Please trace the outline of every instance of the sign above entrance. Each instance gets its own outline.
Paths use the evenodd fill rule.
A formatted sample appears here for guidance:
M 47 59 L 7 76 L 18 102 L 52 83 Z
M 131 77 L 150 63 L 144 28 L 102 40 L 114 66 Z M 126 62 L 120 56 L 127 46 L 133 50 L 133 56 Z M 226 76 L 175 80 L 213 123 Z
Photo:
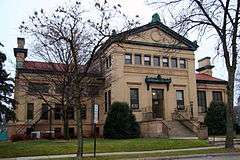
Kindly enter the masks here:
M 167 86 L 167 90 L 169 90 L 169 86 L 172 80 L 170 79 L 172 78 L 162 78 L 161 75 L 157 75 L 156 77 L 150 77 L 146 76 L 145 81 L 147 85 L 147 90 L 149 90 L 149 86 L 151 83 L 154 84 L 166 84 Z

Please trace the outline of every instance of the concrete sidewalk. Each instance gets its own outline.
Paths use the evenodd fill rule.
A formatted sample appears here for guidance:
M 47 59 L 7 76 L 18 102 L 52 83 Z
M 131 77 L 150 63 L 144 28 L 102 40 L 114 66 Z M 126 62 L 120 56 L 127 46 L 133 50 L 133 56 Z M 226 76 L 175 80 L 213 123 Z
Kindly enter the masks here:
M 145 151 L 129 152 L 120 152 L 102 153 L 97 153 L 96 156 L 107 156 L 124 155 L 132 155 L 136 154 L 159 153 L 173 152 L 180 151 L 189 151 L 200 150 L 215 149 L 220 148 L 224 148 L 224 146 L 213 146 L 209 147 L 200 147 L 194 148 L 180 149 L 162 150 Z M 76 157 L 76 154 L 69 154 L 67 155 L 58 155 L 40 156 L 26 157 L 8 158 L 0 159 L 1 160 L 25 160 L 48 159 L 66 158 L 69 158 Z M 84 154 L 84 157 L 90 157 L 94 155 L 91 153 L 86 153 L 88 154 Z
M 130 159 L 126 159 L 129 160 L 239 160 L 240 158 L 240 153 L 239 153 L 233 152 L 235 153 L 216 153 L 204 154 L 188 155 L 172 156 L 155 157 L 136 158 Z

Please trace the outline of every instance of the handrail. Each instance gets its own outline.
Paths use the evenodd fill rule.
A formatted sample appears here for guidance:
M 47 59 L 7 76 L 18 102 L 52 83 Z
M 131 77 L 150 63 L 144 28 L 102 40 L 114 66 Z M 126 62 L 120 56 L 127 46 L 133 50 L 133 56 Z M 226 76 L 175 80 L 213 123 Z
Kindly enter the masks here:
M 23 125 L 19 128 L 17 128 L 19 129 L 15 132 L 18 133 L 24 129 L 25 129 L 26 125 L 30 124 L 29 123 L 29 120 L 25 120 L 24 124 L 21 124 Z M 33 119 L 33 120 L 38 117 L 35 115 L 37 115 L 42 112 L 40 112 L 41 110 L 41 108 L 34 114 Z
M 185 117 L 179 112 L 177 110 L 176 114 L 177 112 L 176 116 L 179 116 L 185 120 L 190 123 L 195 127 L 198 128 L 198 126 L 191 121 Z
M 41 120 L 42 108 L 39 108 L 37 111 L 37 113 L 36 111 L 32 119 L 32 124 L 29 125 L 32 126 L 39 122 Z M 27 124 L 28 126 L 29 124 L 29 120 L 27 120 L 24 122 L 25 123 L 21 125 L 23 126 L 19 128 L 16 132 L 17 133 L 18 133 L 25 129 Z
M 166 125 L 164 121 L 161 121 L 163 125 L 163 126 L 167 128 L 167 134 L 166 132 L 167 136 L 168 138 L 169 136 L 169 130 L 171 130 L 171 128 L 170 128 Z

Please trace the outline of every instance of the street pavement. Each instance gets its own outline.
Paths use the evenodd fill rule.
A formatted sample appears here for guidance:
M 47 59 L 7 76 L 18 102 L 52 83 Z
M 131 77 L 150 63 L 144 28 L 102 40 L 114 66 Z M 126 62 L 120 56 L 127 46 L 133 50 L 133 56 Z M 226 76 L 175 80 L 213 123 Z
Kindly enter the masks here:
M 217 155 L 211 156 L 213 155 L 209 155 L 207 156 L 197 157 L 181 158 L 180 159 L 178 158 L 177 160 L 240 160 L 240 155 Z

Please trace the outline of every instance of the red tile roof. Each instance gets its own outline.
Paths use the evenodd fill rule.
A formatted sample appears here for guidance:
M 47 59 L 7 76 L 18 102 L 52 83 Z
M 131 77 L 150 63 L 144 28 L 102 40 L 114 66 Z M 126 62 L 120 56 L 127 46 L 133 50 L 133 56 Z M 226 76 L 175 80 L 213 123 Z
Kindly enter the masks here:
M 207 74 L 201 73 L 196 73 L 196 80 L 209 81 L 226 81 L 218 78 L 216 78 Z
M 68 67 L 70 66 L 60 63 L 45 62 L 29 61 L 24 61 L 24 65 L 23 68 L 18 68 L 18 71 L 22 72 L 39 73 L 50 73 L 48 72 L 55 73 L 60 73 L 68 70 L 69 69 Z M 99 75 L 102 73 L 99 71 L 99 67 L 97 70 L 95 68 L 91 68 L 88 70 L 88 74 L 92 74 L 100 76 Z M 84 68 L 86 67 L 83 65 L 79 65 L 79 67 L 80 71 L 85 72 Z
M 25 61 L 24 64 L 24 69 L 33 70 L 51 71 L 63 71 L 64 69 L 65 64 L 64 66 L 64 64 L 56 63 L 45 62 L 29 61 Z

